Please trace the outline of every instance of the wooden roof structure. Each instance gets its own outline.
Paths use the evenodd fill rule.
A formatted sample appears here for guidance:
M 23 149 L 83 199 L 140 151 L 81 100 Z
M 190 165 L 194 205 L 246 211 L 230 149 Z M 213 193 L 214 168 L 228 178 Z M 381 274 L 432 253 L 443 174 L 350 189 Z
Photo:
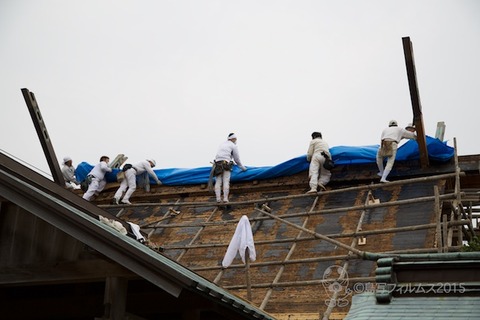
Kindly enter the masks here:
M 419 139 L 421 158 L 417 161 L 397 162 L 389 177 L 393 182 L 379 185 L 376 164 L 336 166 L 328 190 L 317 194 L 307 194 L 307 172 L 269 180 L 243 182 L 232 185 L 229 206 L 217 205 L 206 185 L 172 186 L 151 186 L 148 191 L 137 189 L 128 205 L 111 205 L 118 183 L 112 183 L 91 203 L 84 201 L 80 192 L 65 191 L 51 142 L 33 94 L 26 89 L 22 89 L 54 178 L 52 183 L 0 153 L 0 302 L 10 319 L 36 316 L 45 318 L 66 317 L 73 319 L 254 319 L 343 319 L 349 311 L 352 296 L 366 292 L 378 279 L 376 266 L 379 259 L 391 259 L 406 254 L 437 254 L 460 251 L 464 243 L 477 235 L 480 200 L 480 155 L 457 157 L 446 163 L 432 163 L 428 158 L 424 133 Z M 243 215 L 249 218 L 255 242 L 256 260 L 243 263 L 238 257 L 230 267 L 223 268 L 221 263 L 237 224 Z M 404 38 L 404 48 L 416 128 L 423 133 L 423 124 L 410 39 Z M 126 227 L 126 221 L 138 224 L 149 239 L 144 245 L 99 222 L 99 215 L 121 222 Z
M 0 305 L 2 309 L 2 318 L 9 319 L 208 319 L 273 319 L 272 316 L 141 243 L 99 221 L 99 215 L 116 219 L 100 208 L 0 153 Z
M 328 190 L 317 194 L 304 194 L 308 189 L 308 172 L 274 179 L 232 184 L 229 207 L 221 207 L 214 202 L 214 196 L 205 185 L 169 186 L 151 186 L 149 191 L 137 189 L 129 206 L 110 204 L 119 183 L 111 183 L 91 204 L 81 198 L 81 192 L 63 189 L 63 181 L 50 181 L 1 154 L 0 159 L 0 271 L 1 304 L 15 306 L 9 309 L 11 319 L 32 316 L 32 310 L 45 317 L 116 318 L 146 319 L 342 319 L 348 313 L 353 294 L 376 283 L 377 259 L 411 253 L 439 253 L 460 251 L 464 241 L 473 238 L 477 232 L 478 208 L 480 204 L 480 155 L 456 157 L 447 163 L 431 163 L 425 168 L 420 161 L 396 161 L 388 184 L 378 184 L 376 164 L 341 165 L 334 168 Z M 252 226 L 257 260 L 244 263 L 237 257 L 231 266 L 223 269 L 221 262 L 241 216 L 247 216 Z M 126 225 L 126 221 L 137 223 L 148 237 L 148 243 L 142 244 L 97 221 L 101 215 Z M 56 306 L 63 302 L 78 307 L 66 310 Z M 49 135 L 43 126 L 39 135 Z M 91 298 L 79 303 L 85 293 Z M 337 290 L 339 282 L 344 291 Z
M 149 237 L 149 245 L 163 255 L 280 319 L 292 319 L 341 317 L 347 313 L 350 305 L 351 293 L 346 306 L 325 304 L 335 298 L 328 287 L 332 280 L 328 271 L 337 266 L 346 271 L 351 292 L 361 284 L 365 287 L 375 282 L 376 262 L 378 258 L 408 253 L 435 253 L 460 251 L 464 240 L 472 239 L 477 231 L 474 220 L 478 218 L 474 211 L 480 203 L 479 197 L 480 183 L 478 171 L 480 156 L 469 156 L 454 160 L 450 163 L 431 167 L 429 172 L 413 162 L 396 164 L 392 179 L 403 179 L 378 185 L 374 166 L 340 166 L 333 169 L 332 186 L 326 191 L 313 196 L 305 194 L 308 184 L 306 172 L 292 176 L 270 180 L 232 184 L 231 204 L 228 208 L 218 206 L 205 185 L 179 186 L 152 186 L 149 192 L 139 190 L 135 192 L 130 206 L 110 205 L 117 185 L 112 183 L 95 201 L 98 207 L 121 219 L 137 223 Z M 223 268 L 221 262 L 239 220 L 244 214 L 249 218 L 254 236 L 257 259 L 244 264 L 238 256 L 231 267 Z M 462 189 L 463 183 L 469 187 Z

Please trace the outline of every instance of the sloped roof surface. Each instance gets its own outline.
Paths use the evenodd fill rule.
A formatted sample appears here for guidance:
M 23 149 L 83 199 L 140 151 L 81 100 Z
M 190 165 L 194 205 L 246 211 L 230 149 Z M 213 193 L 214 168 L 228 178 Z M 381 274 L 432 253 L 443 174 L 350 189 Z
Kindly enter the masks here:
M 353 236 L 362 215 L 361 231 L 406 227 L 434 222 L 433 201 L 401 205 L 388 205 L 389 202 L 407 200 L 421 196 L 432 196 L 435 185 L 443 192 L 445 183 L 444 179 L 389 185 L 367 185 L 328 191 L 315 195 L 304 195 L 306 183 L 298 184 L 306 178 L 301 174 L 280 180 L 269 190 L 266 183 L 262 184 L 245 183 L 232 185 L 231 203 L 229 208 L 218 207 L 214 202 L 214 196 L 206 190 L 200 192 L 198 187 L 171 192 L 163 186 L 155 188 L 150 194 L 138 194 L 137 203 L 127 207 L 103 205 L 100 198 L 100 206 L 105 207 L 110 213 L 119 215 L 124 219 L 137 222 L 148 234 L 151 242 L 163 248 L 163 254 L 232 292 L 246 299 L 247 293 L 247 272 L 252 286 L 252 303 L 263 308 L 270 313 L 296 312 L 301 304 L 302 312 L 317 312 L 330 293 L 324 285 L 325 271 L 330 267 L 349 261 L 348 276 L 352 281 L 374 282 L 375 262 L 348 257 L 348 250 L 330 242 L 317 238 L 314 233 L 326 235 L 347 245 L 354 243 L 358 249 L 371 252 L 397 252 L 434 247 L 434 228 L 398 232 L 382 232 L 366 236 L 366 245 L 358 246 Z M 254 236 L 257 257 L 248 270 L 238 256 L 229 268 L 223 270 L 221 263 L 237 224 L 243 214 L 249 218 Z M 381 202 L 377 206 L 364 210 L 365 201 L 369 196 L 369 189 L 373 197 Z M 111 199 L 112 194 L 108 192 L 102 196 Z
M 31 172 L 32 180 L 18 173 L 23 170 L 20 165 L 0 154 L 0 195 L 6 199 L 64 232 L 90 246 L 102 254 L 173 295 L 178 295 L 183 287 L 206 296 L 220 304 L 235 309 L 240 313 L 253 319 L 273 319 L 270 315 L 220 287 L 172 260 L 131 238 L 121 234 L 92 216 L 96 207 L 45 178 Z M 0 249 L 3 254 L 10 249 L 16 234 L 22 235 L 15 230 L 15 224 L 11 227 L 0 223 L 2 232 L 2 245 Z M 30 261 L 24 258 L 31 258 L 31 252 L 15 252 L 14 264 L 20 261 Z M 38 240 L 35 235 L 29 240 Z M 8 267 L 7 264 L 0 267 Z

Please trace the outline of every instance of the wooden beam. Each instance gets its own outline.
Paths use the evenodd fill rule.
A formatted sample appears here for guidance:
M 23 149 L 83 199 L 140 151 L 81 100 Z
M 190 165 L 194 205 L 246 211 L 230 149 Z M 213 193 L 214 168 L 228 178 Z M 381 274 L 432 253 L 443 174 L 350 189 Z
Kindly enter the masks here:
M 103 259 L 91 259 L 69 262 L 57 262 L 54 264 L 38 264 L 19 267 L 4 268 L 0 269 L 0 285 L 51 284 L 75 282 L 90 282 L 105 281 L 106 277 L 138 278 L 136 274 L 117 264 Z
M 126 304 L 127 296 L 127 291 L 128 283 L 127 279 L 118 277 L 107 277 L 106 281 L 105 292 L 104 304 L 105 308 L 105 313 L 103 319 L 107 320 L 107 319 L 111 320 L 120 319 L 125 319 Z
M 23 89 L 21 89 L 23 95 L 33 122 L 35 128 L 45 155 L 46 159 L 51 171 L 54 180 L 57 184 L 61 186 L 65 186 L 65 181 L 56 157 L 52 143 L 49 135 L 43 118 L 40 111 L 36 100 L 34 94 L 24 87 Z
M 417 82 L 415 65 L 413 53 L 413 49 L 412 44 L 409 37 L 402 38 L 408 79 L 411 100 L 413 112 L 413 123 L 415 124 L 417 135 L 417 141 L 419 146 L 420 160 L 420 164 L 422 168 L 427 168 L 429 165 L 429 160 L 424 127 L 423 120 L 422 111 Z

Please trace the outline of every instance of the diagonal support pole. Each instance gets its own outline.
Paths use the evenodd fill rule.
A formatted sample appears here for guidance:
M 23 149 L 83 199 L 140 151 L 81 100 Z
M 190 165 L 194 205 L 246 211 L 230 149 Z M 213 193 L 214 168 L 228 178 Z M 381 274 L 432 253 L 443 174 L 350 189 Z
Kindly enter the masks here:
M 30 114 L 36 130 L 38 136 L 55 183 L 61 186 L 65 186 L 65 181 L 61 172 L 61 170 L 56 157 L 52 143 L 42 116 L 41 114 L 36 100 L 34 94 L 27 89 L 23 88 L 21 90 L 28 108 Z
M 413 49 L 412 44 L 409 37 L 402 38 L 403 44 L 406 67 L 411 100 L 413 112 L 413 122 L 414 122 L 417 134 L 417 141 L 419 148 L 420 158 L 420 162 L 421 168 L 427 168 L 429 165 L 429 160 L 424 127 L 423 118 L 416 75 L 416 71 L 413 53 Z

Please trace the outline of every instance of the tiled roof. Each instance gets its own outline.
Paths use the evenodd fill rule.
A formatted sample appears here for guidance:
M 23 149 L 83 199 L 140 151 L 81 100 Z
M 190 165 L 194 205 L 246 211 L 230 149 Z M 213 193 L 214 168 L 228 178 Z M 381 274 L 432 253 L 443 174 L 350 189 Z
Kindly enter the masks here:
M 409 320 L 413 319 L 432 320 L 446 319 L 453 320 L 478 320 L 480 317 L 480 296 L 442 296 L 420 297 L 394 297 L 390 303 L 384 304 L 377 303 L 374 293 L 368 292 L 353 296 L 352 305 L 348 314 L 344 320 Z

